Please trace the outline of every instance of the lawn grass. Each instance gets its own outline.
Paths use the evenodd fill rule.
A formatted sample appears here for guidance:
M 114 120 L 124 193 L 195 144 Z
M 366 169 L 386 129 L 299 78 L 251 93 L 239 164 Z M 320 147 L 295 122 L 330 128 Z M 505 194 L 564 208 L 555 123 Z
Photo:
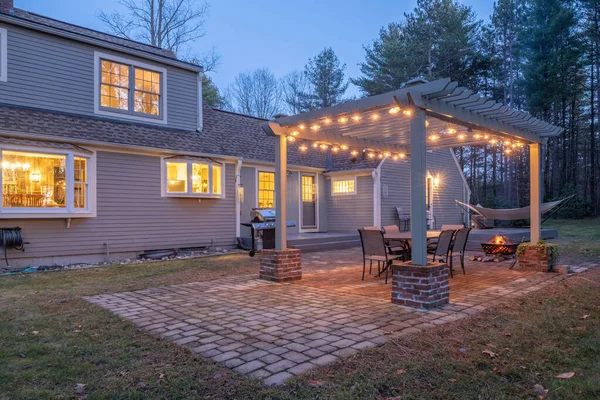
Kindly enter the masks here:
M 566 263 L 576 261 L 586 260 L 598 262 L 600 259 L 600 218 L 587 218 L 589 219 L 571 220 L 552 219 L 546 222 L 543 227 L 557 228 L 560 237 L 551 241 L 559 245 L 560 262 Z
M 172 399 L 199 398 L 222 399 L 291 399 L 326 398 L 355 399 L 416 398 L 467 399 L 536 398 L 535 383 L 549 390 L 547 399 L 595 399 L 600 397 L 600 269 L 571 278 L 563 283 L 461 321 L 417 334 L 392 340 L 382 347 L 369 350 L 335 364 L 315 369 L 279 388 L 266 388 L 261 383 L 236 374 L 213 362 L 193 354 L 184 347 L 138 331 L 134 325 L 99 307 L 86 302 L 81 296 L 124 291 L 217 278 L 222 276 L 252 274 L 258 271 L 257 259 L 249 259 L 245 253 L 218 257 L 0 277 L 0 399 L 70 399 L 83 397 L 75 391 L 78 383 L 85 384 L 87 399 Z M 554 378 L 555 373 L 576 372 L 573 378 L 565 380 Z M 492 358 L 482 350 L 489 350 L 497 354 Z

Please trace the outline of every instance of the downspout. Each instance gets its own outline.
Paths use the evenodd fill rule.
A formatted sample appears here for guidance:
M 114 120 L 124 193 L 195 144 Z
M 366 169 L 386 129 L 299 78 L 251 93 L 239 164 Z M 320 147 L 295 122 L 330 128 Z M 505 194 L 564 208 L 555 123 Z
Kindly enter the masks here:
M 235 171 L 235 220 L 236 238 L 241 237 L 241 205 L 240 192 L 239 190 L 241 182 L 241 175 L 242 159 L 238 159 Z
M 377 168 L 372 171 L 373 183 L 373 225 L 381 228 L 381 168 L 387 157 L 384 157 L 377 167 Z
M 197 132 L 202 132 L 203 130 L 203 96 L 202 83 L 204 76 L 203 72 L 199 72 L 197 76 L 198 103 L 197 118 Z

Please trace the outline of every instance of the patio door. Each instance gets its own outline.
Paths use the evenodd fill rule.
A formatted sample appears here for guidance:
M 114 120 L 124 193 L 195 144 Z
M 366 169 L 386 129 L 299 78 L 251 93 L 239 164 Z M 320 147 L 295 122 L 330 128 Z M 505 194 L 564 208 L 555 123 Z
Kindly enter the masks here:
M 317 202 L 316 179 L 316 175 L 312 174 L 301 174 L 301 221 L 300 230 L 314 230 L 318 229 L 317 222 Z

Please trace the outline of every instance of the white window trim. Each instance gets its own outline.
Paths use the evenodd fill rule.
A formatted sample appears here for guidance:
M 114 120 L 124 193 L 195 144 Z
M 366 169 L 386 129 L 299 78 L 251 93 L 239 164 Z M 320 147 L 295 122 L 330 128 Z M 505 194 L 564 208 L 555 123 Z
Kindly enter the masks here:
M 169 198 L 201 198 L 226 199 L 226 164 L 223 162 L 207 159 L 195 159 L 197 160 L 183 158 L 161 157 L 161 196 Z M 187 192 L 175 193 L 167 192 L 167 162 L 180 163 L 187 163 Z M 209 164 L 209 180 L 208 184 L 210 191 L 209 193 L 195 193 L 191 192 L 192 188 L 192 163 L 201 164 Z M 221 167 L 221 194 L 212 194 L 213 186 L 213 171 L 212 169 L 214 163 Z
M 94 114 L 109 116 L 115 118 L 126 119 L 150 123 L 167 124 L 167 69 L 153 65 L 148 64 L 125 58 L 120 57 L 105 53 L 94 51 Z M 150 116 L 144 116 L 139 113 L 135 114 L 131 114 L 115 111 L 111 111 L 100 107 L 100 94 L 101 72 L 100 63 L 102 59 L 145 69 L 161 73 L 160 113 L 160 117 Z M 129 94 L 133 97 L 133 92 Z
M 25 219 L 38 218 L 42 219 L 55 218 L 93 218 L 97 216 L 96 167 L 96 152 L 88 153 L 71 150 L 66 150 L 38 147 L 11 145 L 1 145 L 0 152 L 4 150 L 46 154 L 53 154 L 66 156 L 66 207 L 62 208 L 3 208 L 2 190 L 0 190 L 0 219 Z M 88 206 L 84 209 L 78 209 L 74 208 L 73 196 L 74 182 L 74 157 L 87 158 L 88 195 L 86 199 Z M 2 186 L 3 174 L 0 173 L 0 189 Z
M 260 185 L 259 180 L 259 173 L 263 172 L 264 173 L 270 173 L 275 174 L 275 169 L 270 167 L 261 167 L 259 168 L 255 168 L 255 206 L 258 207 L 259 205 L 259 189 Z M 274 209 L 275 207 L 275 202 L 276 200 L 274 195 L 274 197 Z
M 7 82 L 8 78 L 7 64 L 7 29 L 3 28 L 0 28 L 0 82 Z
M 319 190 L 320 184 L 320 173 L 312 172 L 298 171 L 299 177 L 298 176 L 299 181 L 299 209 L 298 213 L 299 217 L 298 226 L 300 233 L 307 232 L 319 232 L 320 228 L 320 194 Z M 302 175 L 309 176 L 315 176 L 315 217 L 316 226 L 313 228 L 302 228 L 303 211 L 302 184 Z
M 330 189 L 331 195 L 332 196 L 350 196 L 357 195 L 357 177 L 355 176 L 340 176 L 338 177 L 333 177 L 330 179 L 331 191 Z M 334 182 L 338 182 L 341 181 L 354 181 L 354 192 L 342 193 L 334 193 Z

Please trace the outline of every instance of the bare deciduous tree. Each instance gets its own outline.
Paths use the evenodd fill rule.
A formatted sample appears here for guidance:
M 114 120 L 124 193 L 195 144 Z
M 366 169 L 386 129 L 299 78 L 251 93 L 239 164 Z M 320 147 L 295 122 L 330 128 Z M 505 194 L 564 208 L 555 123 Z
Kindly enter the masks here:
M 281 80 L 281 85 L 283 101 L 286 104 L 288 112 L 293 115 L 301 112 L 306 111 L 307 93 L 309 89 L 309 83 L 304 73 L 300 71 L 293 71 L 285 75 Z
M 225 93 L 225 103 L 227 108 L 233 111 L 261 118 L 269 119 L 281 111 L 281 87 L 274 74 L 267 68 L 260 68 L 251 72 L 243 72 L 237 75 L 233 83 L 227 89 Z
M 204 27 L 206 17 L 209 11 L 208 3 L 203 3 L 193 0 L 119 0 L 119 4 L 126 10 L 124 14 L 114 12 L 109 14 L 102 12 L 99 16 L 113 34 L 133 40 L 141 41 L 159 47 L 169 49 L 176 53 L 184 46 L 206 34 Z

